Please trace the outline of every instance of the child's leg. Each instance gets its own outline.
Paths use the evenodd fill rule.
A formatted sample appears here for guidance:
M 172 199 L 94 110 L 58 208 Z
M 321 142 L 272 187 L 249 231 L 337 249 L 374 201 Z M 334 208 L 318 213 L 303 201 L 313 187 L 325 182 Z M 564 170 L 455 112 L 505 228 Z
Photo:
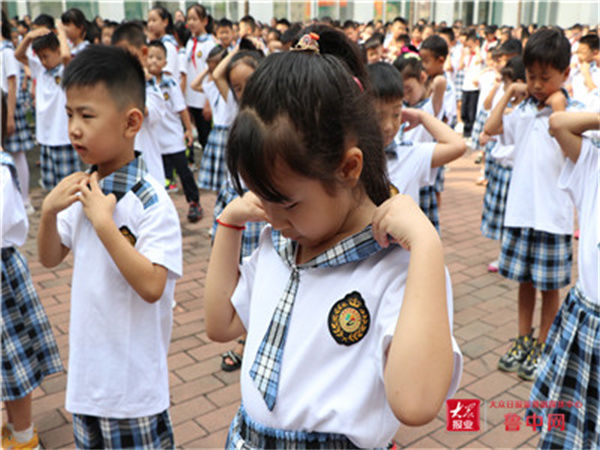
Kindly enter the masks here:
M 8 421 L 12 426 L 14 431 L 22 431 L 27 429 L 31 426 L 32 420 L 32 416 L 31 412 L 32 406 L 32 397 L 31 393 L 24 397 L 14 400 L 4 402 L 7 411 Z
M 191 171 L 188 165 L 185 150 L 180 152 L 168 155 L 171 163 L 180 178 L 186 199 L 187 203 L 199 203 L 199 191 Z
M 524 336 L 530 333 L 532 327 L 535 304 L 536 290 L 533 283 L 529 282 L 519 283 L 518 302 L 518 319 L 519 335 Z
M 52 159 L 50 154 L 51 150 L 51 147 L 44 145 L 40 145 L 40 164 L 42 185 L 44 189 L 50 190 L 54 187 L 53 164 Z
M 542 304 L 539 335 L 538 341 L 545 342 L 547 337 L 548 332 L 558 312 L 559 306 L 559 291 L 557 288 L 556 290 L 542 291 Z
M 162 157 L 162 158 L 165 177 L 167 187 L 172 181 L 174 181 L 173 172 L 173 165 L 172 165 L 170 155 L 166 154 L 164 154 L 160 156 Z
M 24 151 L 19 151 L 15 153 L 14 152 L 13 156 L 18 175 L 22 198 L 24 203 L 28 203 L 29 199 L 29 170 L 27 161 L 26 156 Z

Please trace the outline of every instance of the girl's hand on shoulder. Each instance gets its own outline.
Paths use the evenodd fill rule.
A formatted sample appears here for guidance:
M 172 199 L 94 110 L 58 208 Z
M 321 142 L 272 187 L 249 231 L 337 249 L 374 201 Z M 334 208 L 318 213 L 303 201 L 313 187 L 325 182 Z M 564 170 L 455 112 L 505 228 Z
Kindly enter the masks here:
M 86 183 L 89 178 L 89 174 L 82 172 L 76 172 L 62 179 L 48 194 L 45 198 L 42 205 L 42 214 L 47 213 L 56 214 L 65 209 L 75 202 L 79 200 L 79 195 L 81 188 L 81 183 Z
M 418 109 L 414 108 L 402 108 L 402 123 L 408 122 L 408 126 L 404 128 L 404 132 L 410 130 L 421 124 L 422 111 Z
M 433 239 L 439 241 L 439 236 L 431 223 L 415 202 L 409 195 L 398 194 L 387 200 L 376 209 L 372 219 L 373 234 L 375 239 L 382 247 L 386 248 L 392 243 L 396 243 L 408 250 L 415 247 L 420 242 Z
M 238 197 L 228 204 L 221 214 L 219 219 L 228 224 L 239 226 L 244 226 L 246 222 L 259 222 L 267 220 L 266 214 L 261 201 L 253 192 L 247 192 L 242 197 Z

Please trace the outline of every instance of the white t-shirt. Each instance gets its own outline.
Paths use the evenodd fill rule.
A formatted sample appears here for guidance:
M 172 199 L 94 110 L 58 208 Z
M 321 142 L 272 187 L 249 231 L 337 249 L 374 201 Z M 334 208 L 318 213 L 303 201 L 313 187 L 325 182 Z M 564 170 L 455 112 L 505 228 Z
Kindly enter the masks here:
M 484 109 L 483 104 L 488 95 L 492 89 L 494 84 L 497 73 L 495 70 L 487 70 L 481 73 L 479 77 L 479 87 L 480 93 L 478 99 L 477 110 L 478 112 Z M 497 93 L 494 98 L 496 100 Z
M 160 39 L 166 49 L 167 57 L 167 64 L 164 69 L 164 71 L 169 73 L 174 77 L 178 77 L 180 72 L 179 67 L 179 59 L 177 42 L 173 36 L 168 34 L 164 34 Z
M 163 186 L 144 171 L 142 177 L 135 175 L 127 178 L 128 187 L 142 179 L 141 189 L 129 188 L 116 205 L 113 217 L 116 224 L 123 233 L 128 232 L 137 251 L 152 262 L 168 269 L 167 281 L 162 297 L 156 302 L 151 304 L 143 300 L 125 279 L 98 237 L 97 233 L 83 212 L 81 203 L 77 202 L 58 214 L 57 225 L 62 244 L 71 249 L 74 255 L 69 336 L 70 349 L 66 399 L 66 409 L 72 413 L 115 418 L 134 418 L 158 414 L 169 407 L 169 384 L 167 358 L 172 326 L 172 303 L 176 279 L 182 275 L 182 254 L 181 233 L 178 215 Z M 129 166 L 137 164 L 138 157 Z
M 597 86 L 595 90 L 589 90 L 584 81 L 584 77 L 579 66 L 571 73 L 571 80 L 573 92 L 573 98 L 579 101 L 585 105 L 587 110 L 596 112 L 600 112 L 600 71 L 595 62 L 591 62 L 589 69 L 593 83 Z
M 149 113 L 144 117 L 144 121 L 140 130 L 136 136 L 134 144 L 135 149 L 141 152 L 147 167 L 148 172 L 158 181 L 164 186 L 165 180 L 164 168 L 162 160 L 161 151 L 157 133 L 159 124 L 163 121 L 165 113 L 165 103 L 162 95 L 155 81 L 151 80 L 146 83 L 146 107 Z
M 482 63 L 476 63 L 476 56 L 473 52 L 465 56 L 464 63 L 465 64 L 464 71 L 464 80 L 462 88 L 463 91 L 476 91 L 480 88 L 474 84 L 475 80 L 479 77 L 480 72 L 482 68 Z
M 435 141 L 433 137 L 424 126 L 421 124 L 410 130 L 404 132 L 404 124 L 400 129 L 396 137 L 399 142 L 406 141 L 416 143 L 431 142 Z M 414 105 L 415 106 L 405 105 L 405 106 L 422 110 L 431 115 L 434 116 L 434 111 L 431 97 L 429 97 Z M 443 107 L 438 115 L 438 118 L 442 116 L 443 112 Z
M 186 109 L 185 101 L 179 84 L 173 76 L 163 73 L 161 81 L 158 85 L 163 95 L 165 109 L 163 118 L 156 125 L 155 131 L 159 141 L 160 149 L 162 154 L 169 154 L 184 151 L 186 147 L 184 131 L 179 113 Z
M 23 203 L 21 194 L 17 187 L 17 183 L 15 178 L 13 178 L 16 173 L 16 168 L 13 173 L 7 164 L 3 161 L 1 165 L 2 201 L 2 248 L 9 247 L 19 247 L 24 244 L 27 238 L 28 226 L 28 220 Z M 12 158 L 3 151 L 2 160 L 6 159 L 12 162 Z
M 402 194 L 410 195 L 413 200 L 418 204 L 419 202 L 419 192 L 420 188 L 432 184 L 435 180 L 436 171 L 432 171 L 431 167 L 433 154 L 436 143 L 398 143 L 394 142 L 386 149 L 387 161 L 387 167 L 390 180 L 393 186 Z
M 598 216 L 598 194 L 600 173 L 598 153 L 600 149 L 591 139 L 583 137 L 581 152 L 576 163 L 567 158 L 564 164 L 558 183 L 559 187 L 564 189 L 572 199 L 577 209 L 580 231 L 578 261 L 578 282 L 586 296 L 593 302 L 600 304 L 600 299 L 598 281 L 600 270 L 600 236 Z
M 451 78 L 445 74 L 446 80 L 446 88 L 444 94 L 442 112 L 440 119 L 443 120 L 445 119 L 445 123 L 452 127 L 457 118 L 457 109 L 456 90 Z
M 241 370 L 242 402 L 250 417 L 262 425 L 282 429 L 337 433 L 344 434 L 360 448 L 386 447 L 400 425 L 387 403 L 383 377 L 387 351 L 394 333 L 403 299 L 410 253 L 398 247 L 382 250 L 360 261 L 351 262 L 335 267 L 323 267 L 301 270 L 296 299 L 291 314 L 282 361 L 277 397 L 273 410 L 269 410 L 249 374 L 259 346 L 269 325 L 274 310 L 287 284 L 291 270 L 276 251 L 271 234 L 272 227 L 268 226 L 262 232 L 259 247 L 240 267 L 241 276 L 231 300 L 248 333 Z M 335 304 L 354 291 L 359 293 L 370 316 L 370 326 L 361 340 L 351 345 L 338 344 L 329 329 L 328 317 Z M 462 354 L 453 338 L 454 368 L 448 396 L 452 396 L 458 387 L 462 370 Z M 450 278 L 446 273 L 447 305 L 451 324 L 453 310 Z
M 233 92 L 229 89 L 227 100 L 223 98 L 214 81 L 205 79 L 202 85 L 202 88 L 212 109 L 213 115 L 213 122 L 214 126 L 219 126 L 228 127 L 233 123 L 238 111 L 238 105 L 234 98 Z
M 1 58 L 0 71 L 1 69 L 0 82 L 1 91 L 7 94 L 8 92 L 8 78 L 15 76 L 15 86 L 18 91 L 18 82 L 19 66 L 17 61 L 14 56 L 14 49 L 9 41 L 4 40 L 0 42 Z
M 547 106 L 538 111 L 535 101 L 528 99 L 519 104 L 517 108 L 509 114 L 503 115 L 504 138 L 507 145 L 514 144 L 514 167 L 507 196 L 504 226 L 509 227 L 532 228 L 537 230 L 555 234 L 569 235 L 573 233 L 573 205 L 567 193 L 558 187 L 558 178 L 564 162 L 564 157 L 558 143 L 548 132 L 548 119 L 553 110 Z M 568 99 L 567 111 L 581 109 L 581 104 Z
M 46 70 L 37 57 L 38 56 L 28 57 L 29 66 L 33 77 L 36 81 L 35 95 L 36 103 L 36 139 L 41 144 L 49 146 L 57 146 L 70 144 L 70 140 L 68 134 L 68 118 L 65 107 L 66 103 L 66 96 L 61 86 L 61 83 L 64 67 L 62 63 L 52 69 Z
M 185 51 L 186 59 L 185 71 L 187 74 L 187 83 L 185 95 L 186 102 L 188 106 L 201 109 L 204 108 L 206 98 L 203 93 L 193 90 L 190 85 L 200 73 L 204 71 L 207 66 L 206 59 L 209 53 L 216 44 L 214 36 L 207 34 L 196 37 L 190 37 L 186 45 Z
M 183 74 L 187 74 L 186 61 L 186 57 L 185 48 L 179 48 L 178 53 L 178 67 L 179 71 L 178 80 L 181 86 L 181 77 Z
M 86 40 L 81 41 L 78 45 L 74 46 L 69 42 L 70 49 L 72 57 L 73 56 L 75 56 L 89 45 L 90 45 L 90 42 Z

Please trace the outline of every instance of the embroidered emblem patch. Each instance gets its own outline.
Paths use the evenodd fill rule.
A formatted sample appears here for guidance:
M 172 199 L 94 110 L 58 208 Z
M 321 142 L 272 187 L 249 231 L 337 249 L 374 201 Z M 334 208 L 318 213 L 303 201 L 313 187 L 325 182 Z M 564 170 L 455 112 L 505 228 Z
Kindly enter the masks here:
M 130 242 L 132 246 L 135 246 L 137 239 L 133 234 L 129 228 L 124 225 L 119 228 L 119 230 L 124 237 Z
M 389 186 L 390 193 L 390 197 L 392 197 L 398 194 L 399 194 L 399 190 L 392 184 L 390 182 L 390 188 Z
M 58 75 L 56 75 L 54 79 L 55 79 L 56 84 L 59 85 L 61 82 L 61 77 Z
M 353 291 L 334 304 L 329 314 L 328 323 L 329 330 L 334 339 L 340 344 L 349 346 L 358 342 L 365 336 L 369 328 L 370 322 L 370 316 L 360 292 Z
M 201 58 L 203 53 L 201 52 L 203 51 L 198 51 L 196 55 L 197 58 Z
M 165 101 L 168 101 L 169 100 L 169 96 L 168 92 L 164 92 L 163 96 Z

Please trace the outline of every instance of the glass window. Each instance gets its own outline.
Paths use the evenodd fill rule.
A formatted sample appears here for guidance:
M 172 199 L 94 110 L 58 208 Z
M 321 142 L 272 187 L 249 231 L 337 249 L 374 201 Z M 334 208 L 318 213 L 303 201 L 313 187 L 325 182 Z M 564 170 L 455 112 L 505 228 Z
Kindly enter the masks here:
M 40 14 L 43 13 L 48 14 L 54 17 L 58 17 L 59 18 L 64 11 L 64 9 L 61 1 L 50 1 L 46 2 L 30 2 L 32 20 Z
M 464 25 L 469 25 L 473 24 L 474 6 L 474 2 L 472 1 L 467 1 L 463 3 L 462 15 L 461 19 L 463 20 Z
M 273 16 L 279 19 L 283 18 L 287 18 L 287 2 L 285 1 L 277 1 L 273 2 Z
M 399 1 L 387 1 L 386 4 L 385 17 L 383 18 L 384 22 L 393 20 L 396 16 L 403 16 L 402 9 L 402 3 Z
M 480 0 L 478 6 L 478 14 L 477 23 L 485 23 L 489 25 L 488 19 L 489 15 L 490 7 L 490 2 L 486 0 Z
M 84 14 L 87 20 L 93 20 L 96 15 L 98 15 L 98 3 L 90 1 L 66 1 L 66 9 L 77 8 L 81 10 Z
M 498 0 L 496 0 L 492 2 L 492 23 L 498 25 L 502 25 L 503 23 L 503 2 Z
M 149 8 L 148 6 L 148 2 L 144 1 L 124 1 L 124 8 L 125 18 L 128 20 L 147 20 L 147 16 Z

